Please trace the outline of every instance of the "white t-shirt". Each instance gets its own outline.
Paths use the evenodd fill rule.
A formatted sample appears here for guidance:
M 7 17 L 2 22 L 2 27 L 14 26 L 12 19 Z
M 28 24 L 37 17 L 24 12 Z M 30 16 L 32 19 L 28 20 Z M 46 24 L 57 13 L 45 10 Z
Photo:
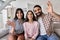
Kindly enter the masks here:
M 46 35 L 47 34 L 45 29 L 41 16 L 38 20 L 38 21 L 40 25 L 40 35 Z

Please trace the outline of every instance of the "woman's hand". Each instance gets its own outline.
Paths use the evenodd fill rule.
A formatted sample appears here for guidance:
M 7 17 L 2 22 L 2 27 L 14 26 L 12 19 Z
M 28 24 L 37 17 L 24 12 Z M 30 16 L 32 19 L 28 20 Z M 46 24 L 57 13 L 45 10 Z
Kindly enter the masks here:
M 13 27 L 14 29 L 15 25 L 15 22 L 12 21 L 12 22 L 8 20 L 7 23 L 8 25 Z
M 10 30 L 11 35 L 12 34 L 14 34 L 15 26 L 15 22 L 11 21 L 9 21 L 8 19 L 7 24 L 13 28 Z
M 7 23 L 10 27 L 11 22 L 11 20 L 10 22 L 8 19 Z

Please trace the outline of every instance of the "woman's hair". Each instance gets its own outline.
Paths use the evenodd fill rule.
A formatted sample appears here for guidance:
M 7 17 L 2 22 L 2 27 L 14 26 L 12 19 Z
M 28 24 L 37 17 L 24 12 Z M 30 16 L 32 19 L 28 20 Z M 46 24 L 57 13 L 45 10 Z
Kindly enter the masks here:
M 25 22 L 28 22 L 29 20 L 27 16 L 29 12 L 31 12 L 33 16 L 33 21 L 36 21 L 35 15 L 34 15 L 33 11 L 29 10 L 28 9 L 28 13 L 27 11 Z
M 17 20 L 18 19 L 17 15 L 18 11 L 21 11 L 22 15 L 23 14 L 22 18 L 24 21 L 24 13 L 22 9 L 21 8 L 17 8 L 15 14 L 14 20 Z

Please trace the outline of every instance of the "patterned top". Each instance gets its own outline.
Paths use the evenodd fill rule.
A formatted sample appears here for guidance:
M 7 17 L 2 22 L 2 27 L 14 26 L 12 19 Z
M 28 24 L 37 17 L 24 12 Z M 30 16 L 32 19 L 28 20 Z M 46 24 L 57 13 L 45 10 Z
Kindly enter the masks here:
M 45 15 L 42 17 L 42 19 L 46 32 L 53 32 L 54 31 L 52 25 L 53 22 L 56 21 L 60 21 L 60 20 L 54 17 L 50 14 L 49 13 Z
M 25 33 L 25 38 L 28 39 L 26 38 L 30 37 L 34 39 L 36 39 L 36 38 L 38 35 L 39 30 L 38 32 L 39 24 L 39 23 L 35 21 L 32 23 L 26 22 L 23 24 Z
M 18 34 L 23 33 L 24 32 L 23 23 L 20 23 L 19 20 L 15 20 L 17 21 L 13 20 L 15 23 L 16 24 L 15 29 L 15 33 Z M 13 28 L 10 26 L 9 30 L 11 30 Z

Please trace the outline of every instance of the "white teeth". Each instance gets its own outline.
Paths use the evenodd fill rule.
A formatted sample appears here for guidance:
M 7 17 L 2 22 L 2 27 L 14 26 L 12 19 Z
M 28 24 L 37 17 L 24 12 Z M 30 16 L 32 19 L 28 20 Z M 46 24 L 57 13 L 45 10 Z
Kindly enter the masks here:
M 40 13 L 35 14 L 38 15 L 40 15 Z

